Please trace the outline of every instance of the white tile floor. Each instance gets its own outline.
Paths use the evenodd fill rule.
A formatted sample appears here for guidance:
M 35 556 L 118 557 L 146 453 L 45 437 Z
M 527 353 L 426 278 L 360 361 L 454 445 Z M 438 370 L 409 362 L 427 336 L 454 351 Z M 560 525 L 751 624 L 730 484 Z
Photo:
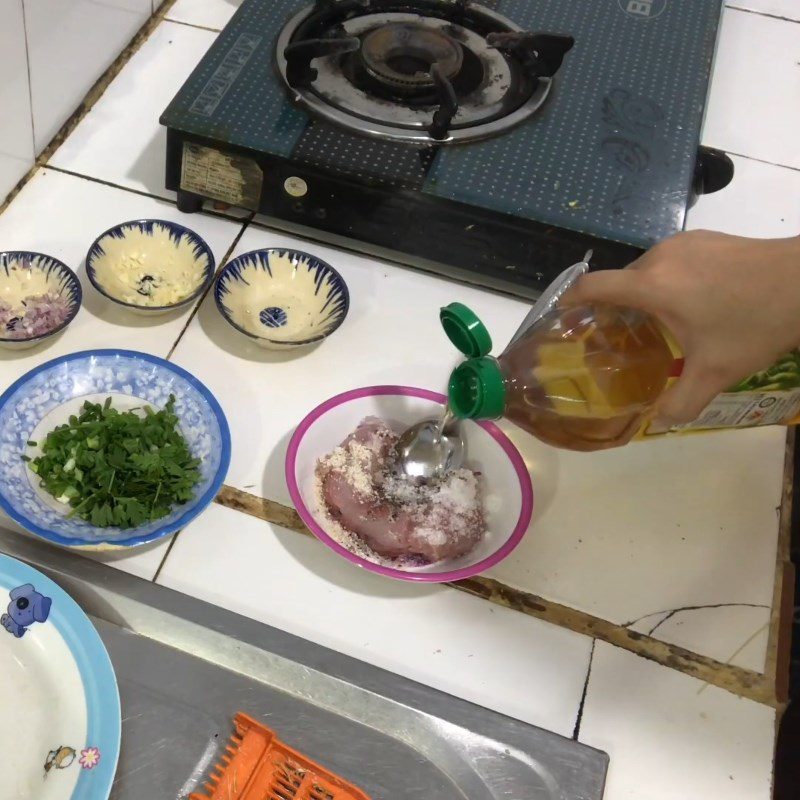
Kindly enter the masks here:
M 27 37 L 27 52 L 36 152 L 40 153 L 82 101 L 87 91 L 130 41 L 151 14 L 151 0 L 117 0 L 100 3 L 90 0 L 75 0 L 65 3 L 60 0 L 25 0 L 25 25 Z M 93 18 L 90 26 L 85 23 L 88 14 Z
M 578 740 L 609 752 L 611 760 L 604 800 L 766 800 L 771 794 L 771 770 L 775 714 L 774 709 L 743 699 L 599 641 L 595 648 Z
M 586 637 L 492 605 L 452 589 L 387 581 L 350 565 L 309 538 L 219 506 L 214 506 L 178 537 L 160 575 L 158 582 L 495 710 L 568 736 L 572 734 L 588 665 L 591 641 Z
M 723 15 L 702 140 L 704 144 L 748 157 L 800 169 L 800 67 L 800 25 L 766 16 L 728 8 Z
M 166 131 L 158 122 L 159 117 L 215 38 L 216 34 L 205 30 L 169 22 L 162 22 L 79 125 L 50 161 L 52 165 L 73 172 L 101 179 L 119 186 L 173 199 L 175 194 L 164 189 Z
M 733 155 L 735 178 L 728 187 L 716 193 L 699 198 L 696 205 L 687 213 L 686 228 L 715 230 L 738 235 L 757 237 L 782 237 L 796 235 L 800 230 L 800 171 Z
M 777 509 L 781 500 L 784 431 L 775 427 L 635 443 L 621 450 L 586 455 L 552 450 L 504 423 L 503 427 L 521 451 L 533 477 L 536 500 L 532 527 L 516 551 L 490 573 L 504 582 L 622 624 L 654 612 L 687 606 L 726 603 L 771 604 L 777 531 Z M 691 649 L 708 656 L 709 641 L 703 635 L 691 642 Z M 747 502 L 737 503 L 743 487 L 747 487 Z

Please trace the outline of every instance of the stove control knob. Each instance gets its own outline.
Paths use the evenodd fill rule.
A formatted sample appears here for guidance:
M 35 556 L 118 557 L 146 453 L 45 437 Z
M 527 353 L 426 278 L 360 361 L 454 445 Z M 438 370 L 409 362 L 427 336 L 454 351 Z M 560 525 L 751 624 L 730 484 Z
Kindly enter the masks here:
M 305 196 L 308 191 L 308 186 L 305 180 L 296 176 L 290 176 L 284 182 L 284 188 L 287 194 L 293 197 L 297 198 Z

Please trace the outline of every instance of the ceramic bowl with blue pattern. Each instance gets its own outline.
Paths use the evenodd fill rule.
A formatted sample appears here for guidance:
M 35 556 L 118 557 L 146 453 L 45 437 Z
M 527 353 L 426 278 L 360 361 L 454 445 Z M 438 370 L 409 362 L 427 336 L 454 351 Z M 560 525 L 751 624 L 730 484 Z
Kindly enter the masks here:
M 215 271 L 214 256 L 205 241 L 194 232 L 177 223 L 154 219 L 144 219 L 122 223 L 101 234 L 91 246 L 86 259 L 86 272 L 93 286 L 105 297 L 135 313 L 152 315 L 167 313 L 192 303 L 205 293 L 212 281 Z
M 93 350 L 63 356 L 37 367 L 16 381 L 0 397 L 0 508 L 23 528 L 43 538 L 64 546 L 103 549 L 141 545 L 180 530 L 205 509 L 220 489 L 230 462 L 231 446 L 229 428 L 223 411 L 209 390 L 193 376 L 179 367 L 158 357 L 127 350 Z M 49 432 L 79 413 L 85 401 L 100 402 L 111 396 L 114 408 L 124 411 L 148 405 L 157 409 L 164 408 L 171 395 L 175 396 L 179 428 L 194 457 L 200 460 L 201 479 L 190 502 L 174 506 L 168 516 L 131 529 L 97 526 L 69 514 L 70 508 L 44 491 L 22 456 L 35 457 L 39 451 L 30 443 L 43 441 Z
M 349 308 L 349 292 L 341 275 L 327 263 L 307 253 L 285 249 L 267 249 L 249 252 L 230 261 L 219 274 L 215 289 L 215 301 L 222 316 L 237 330 L 262 347 L 275 350 L 314 344 L 326 338 L 343 323 Z
M 59 260 L 43 254 L 24 251 L 0 252 L 0 346 L 9 349 L 23 349 L 32 347 L 63 331 L 77 315 L 82 299 L 81 284 L 73 271 Z

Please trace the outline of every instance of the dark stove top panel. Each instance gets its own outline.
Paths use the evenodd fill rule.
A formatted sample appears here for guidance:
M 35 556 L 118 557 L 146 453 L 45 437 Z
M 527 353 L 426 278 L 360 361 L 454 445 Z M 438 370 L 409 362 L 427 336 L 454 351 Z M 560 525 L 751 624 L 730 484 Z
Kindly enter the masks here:
M 682 227 L 692 181 L 721 5 L 720 0 L 498 0 L 482 3 L 526 30 L 568 34 L 576 41 L 556 74 L 548 97 L 536 113 L 516 127 L 490 139 L 462 144 L 432 145 L 370 139 L 316 118 L 292 104 L 276 66 L 275 44 L 285 23 L 309 4 L 307 0 L 246 0 L 161 118 L 172 129 L 363 180 L 368 183 L 416 190 L 427 195 L 645 248 Z M 411 4 L 396 3 L 407 12 Z

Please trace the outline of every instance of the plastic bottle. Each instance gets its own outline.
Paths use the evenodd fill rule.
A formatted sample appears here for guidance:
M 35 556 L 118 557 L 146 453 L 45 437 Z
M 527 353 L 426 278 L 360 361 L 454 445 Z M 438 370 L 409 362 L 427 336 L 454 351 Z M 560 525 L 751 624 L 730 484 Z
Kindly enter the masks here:
M 448 386 L 449 407 L 460 418 L 493 419 L 504 417 L 549 445 L 587 452 L 626 444 L 646 422 L 675 369 L 676 357 L 664 331 L 652 317 L 635 310 L 610 306 L 558 307 L 558 299 L 568 285 L 589 266 L 584 262 L 567 272 L 534 309 L 502 354 L 496 358 L 489 356 L 491 337 L 472 310 L 456 302 L 441 310 L 441 322 L 449 338 L 468 358 L 452 372 Z

